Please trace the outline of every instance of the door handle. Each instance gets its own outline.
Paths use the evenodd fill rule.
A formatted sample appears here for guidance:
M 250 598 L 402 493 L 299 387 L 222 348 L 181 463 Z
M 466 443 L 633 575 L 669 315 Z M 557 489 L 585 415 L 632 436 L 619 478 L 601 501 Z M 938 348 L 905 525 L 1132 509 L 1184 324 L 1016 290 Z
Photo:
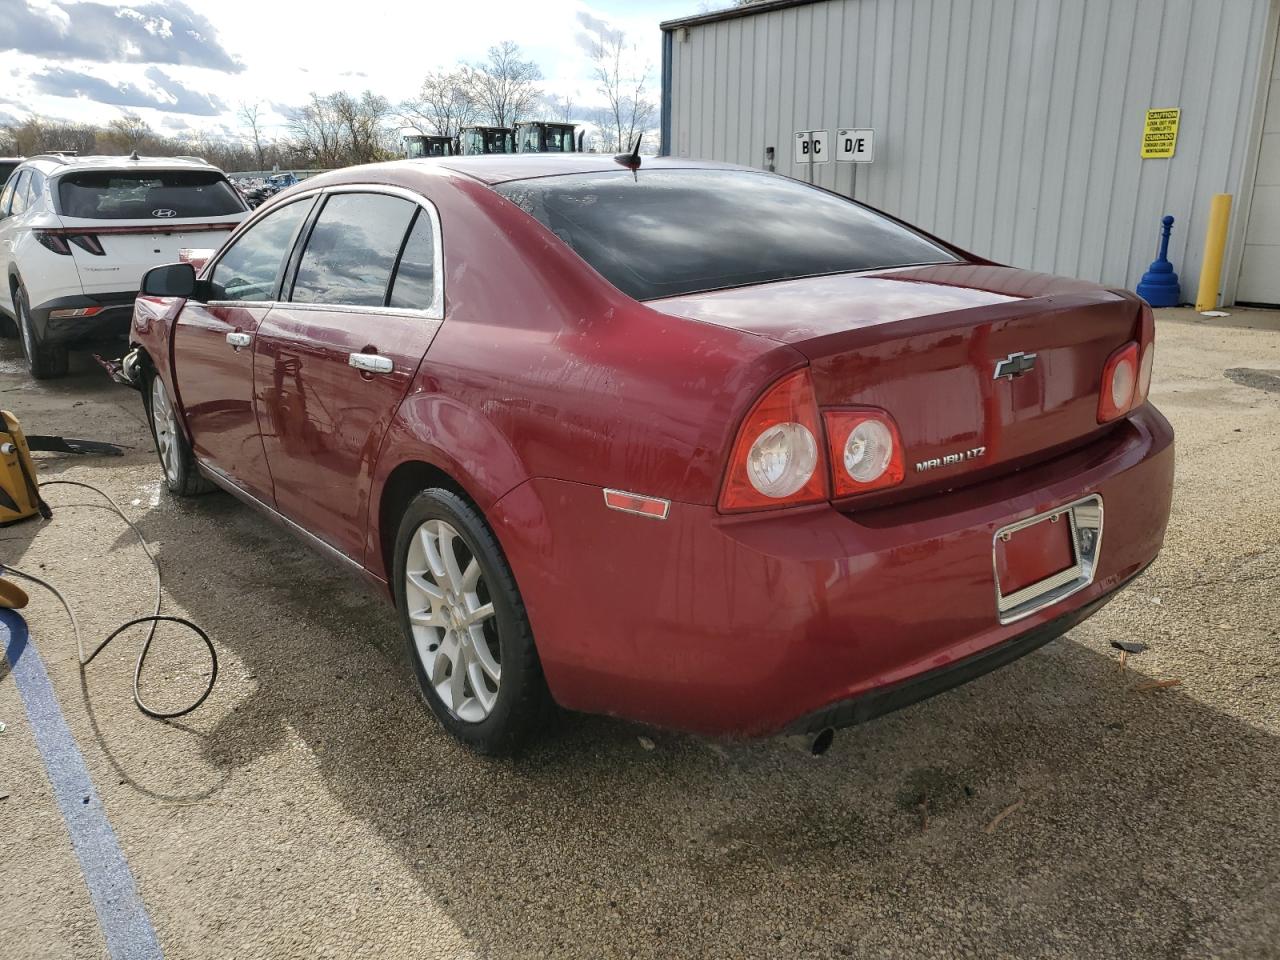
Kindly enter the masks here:
M 394 364 L 391 358 L 375 354 L 357 352 L 349 354 L 349 365 L 354 368 L 368 373 L 383 374 L 394 372 Z
M 252 334 L 241 332 L 231 332 L 226 334 L 226 342 L 238 350 L 239 348 L 249 346 L 252 341 Z

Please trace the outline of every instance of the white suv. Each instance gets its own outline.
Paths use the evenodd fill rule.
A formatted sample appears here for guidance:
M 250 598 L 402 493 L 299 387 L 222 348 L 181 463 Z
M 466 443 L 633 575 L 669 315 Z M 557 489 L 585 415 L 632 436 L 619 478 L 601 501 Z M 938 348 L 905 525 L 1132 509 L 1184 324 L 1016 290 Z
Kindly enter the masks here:
M 246 215 L 246 204 L 221 171 L 197 158 L 142 158 L 132 157 L 75 157 L 51 155 L 28 158 L 9 177 L 0 196 L 0 326 L 0 334 L 21 337 L 30 372 L 39 380 L 65 374 L 69 342 L 127 331 L 142 274 L 155 265 L 177 261 L 182 248 L 217 247 Z

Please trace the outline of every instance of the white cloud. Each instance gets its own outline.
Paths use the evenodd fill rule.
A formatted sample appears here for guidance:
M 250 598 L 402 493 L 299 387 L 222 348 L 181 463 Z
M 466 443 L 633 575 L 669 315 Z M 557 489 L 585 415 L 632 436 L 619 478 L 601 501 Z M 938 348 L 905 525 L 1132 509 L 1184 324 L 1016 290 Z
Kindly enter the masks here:
M 268 132 L 282 132 L 285 119 L 279 105 L 302 103 L 311 92 L 370 89 L 395 101 L 411 96 L 426 71 L 483 58 L 489 45 L 512 39 L 542 68 L 546 93 L 572 98 L 581 107 L 597 101 L 586 56 L 576 39 L 585 24 L 600 21 L 625 32 L 653 68 L 652 97 L 657 100 L 661 49 L 660 21 L 697 12 L 697 0 L 655 0 L 651 2 L 556 0 L 479 0 L 466 4 L 431 3 L 411 6 L 394 0 L 366 0 L 356 16 L 346 4 L 313 5 L 305 15 L 271 16 L 264 21 L 262 0 L 221 0 L 216 4 L 199 4 L 199 14 L 216 33 L 216 46 L 244 68 L 238 72 L 221 72 L 189 65 L 165 66 L 174 82 L 228 105 L 220 116 L 187 118 L 190 126 L 211 131 L 218 126 L 239 127 L 233 113 L 238 102 L 260 100 L 274 105 Z M 0 53 L 0 66 L 13 69 L 18 81 L 12 94 L 32 111 L 99 123 L 117 115 L 119 109 L 83 99 L 69 100 L 36 93 L 32 79 L 51 65 L 47 53 L 22 52 L 21 37 L 16 50 Z M 174 29 L 172 20 L 154 0 L 137 0 L 122 5 L 121 21 L 139 25 L 136 37 L 160 43 L 162 31 Z M 134 65 L 71 60 L 63 64 L 117 85 L 146 84 L 145 63 Z M 56 20 L 68 9 L 74 15 L 78 0 L 16 0 Z M 196 30 L 184 29 L 183 43 L 205 43 Z M 158 126 L 165 113 L 139 109 L 145 119 Z

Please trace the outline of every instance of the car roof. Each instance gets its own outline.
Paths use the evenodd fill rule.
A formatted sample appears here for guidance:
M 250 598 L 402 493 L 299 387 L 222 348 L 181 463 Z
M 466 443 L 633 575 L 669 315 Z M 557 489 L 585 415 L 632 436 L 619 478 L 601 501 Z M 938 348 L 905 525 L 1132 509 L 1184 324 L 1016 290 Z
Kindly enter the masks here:
M 71 156 L 56 154 L 45 154 L 29 158 L 24 162 L 37 167 L 50 176 L 73 172 L 82 172 L 88 170 L 169 170 L 182 169 L 221 172 L 218 168 L 200 158 L 183 156 L 173 157 L 145 157 L 96 155 L 86 156 Z
M 399 161 L 404 164 L 439 166 L 474 178 L 491 185 L 509 181 L 574 174 L 621 171 L 626 169 L 609 154 L 571 153 L 531 153 L 478 155 L 441 158 L 427 158 Z M 729 170 L 756 169 L 728 164 L 668 157 L 642 157 L 639 172 L 640 177 L 647 170 L 702 169 Z

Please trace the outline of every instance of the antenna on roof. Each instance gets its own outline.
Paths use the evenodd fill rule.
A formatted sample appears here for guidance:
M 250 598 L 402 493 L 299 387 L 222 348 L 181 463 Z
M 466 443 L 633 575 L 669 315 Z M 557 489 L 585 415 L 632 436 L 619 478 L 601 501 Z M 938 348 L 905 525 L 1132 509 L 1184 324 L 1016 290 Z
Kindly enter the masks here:
M 140 159 L 136 147 L 131 153 L 128 159 L 136 161 Z
M 621 165 L 629 169 L 638 181 L 638 176 L 637 172 L 641 165 L 641 158 L 639 152 L 640 145 L 643 138 L 643 132 L 637 138 L 633 147 L 630 153 L 621 153 L 614 156 L 614 160 Z

